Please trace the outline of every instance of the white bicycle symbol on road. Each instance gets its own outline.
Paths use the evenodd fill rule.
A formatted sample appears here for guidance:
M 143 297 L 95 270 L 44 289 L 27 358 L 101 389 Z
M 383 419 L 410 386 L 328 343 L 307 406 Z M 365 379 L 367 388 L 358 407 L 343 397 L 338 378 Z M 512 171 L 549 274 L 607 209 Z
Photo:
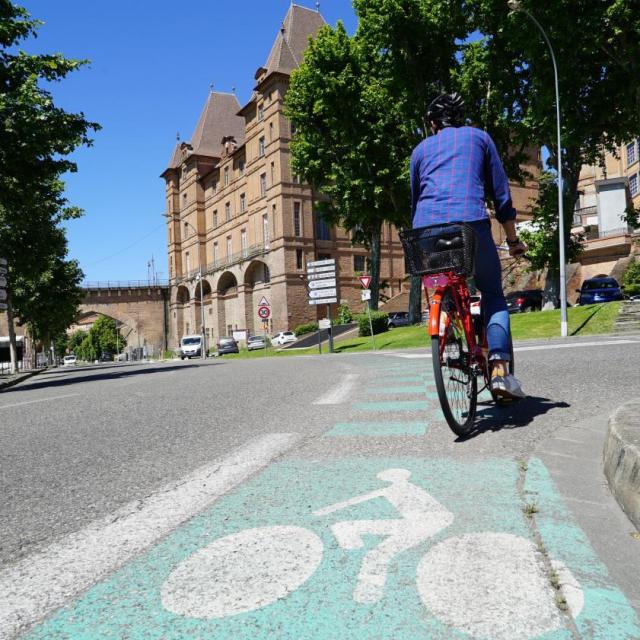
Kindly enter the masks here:
M 429 549 L 417 565 L 416 586 L 423 604 L 441 622 L 473 636 L 499 639 L 530 638 L 565 626 L 554 598 L 555 594 L 536 546 L 528 539 L 508 533 L 482 532 L 448 538 Z M 193 554 L 174 569 L 162 587 L 161 596 L 164 609 L 179 615 L 202 619 L 218 619 L 260 609 L 286 597 L 310 579 L 323 561 L 324 545 L 319 536 L 308 528 L 287 525 L 251 528 L 218 539 Z M 383 600 L 389 567 L 400 554 L 423 543 L 452 524 L 454 515 L 425 490 L 409 481 L 412 472 L 404 469 L 387 469 L 376 475 L 389 486 L 315 510 L 312 514 L 319 518 L 352 506 L 378 498 L 385 498 L 402 517 L 394 519 L 340 521 L 330 526 L 340 549 L 347 550 L 363 549 L 365 535 L 383 536 L 383 540 L 364 555 L 353 592 L 353 601 L 365 605 L 374 605 Z M 582 589 L 571 573 L 561 562 L 551 561 L 551 567 L 560 583 L 570 614 L 577 618 L 584 604 Z

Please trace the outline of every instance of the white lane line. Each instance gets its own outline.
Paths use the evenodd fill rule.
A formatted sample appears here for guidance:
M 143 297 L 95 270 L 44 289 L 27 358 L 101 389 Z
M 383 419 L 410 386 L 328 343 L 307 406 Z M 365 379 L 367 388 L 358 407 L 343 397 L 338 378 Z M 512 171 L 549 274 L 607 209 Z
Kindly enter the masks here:
M 574 348 L 598 346 L 604 346 L 628 344 L 640 344 L 639 340 L 619 340 L 603 342 L 583 342 L 564 344 L 541 345 L 517 347 L 513 348 L 515 352 L 544 350 L 564 348 Z M 428 359 L 432 358 L 431 353 L 384 353 L 383 355 L 407 359 Z
M 597 346 L 605 346 L 627 344 L 637 344 L 640 342 L 636 340 L 619 340 L 603 342 L 583 342 L 563 344 L 556 344 L 531 346 L 515 347 L 514 352 L 525 351 L 544 350 L 564 348 L 575 348 Z
M 294 445 L 301 435 L 290 433 L 271 433 L 252 440 L 220 461 L 200 468 L 188 476 L 157 491 L 142 500 L 133 501 L 115 512 L 92 523 L 82 530 L 69 535 L 44 550 L 22 560 L 0 573 L 0 637 L 8 638 L 24 630 L 115 570 L 252 475 Z
M 343 378 L 340 383 L 321 396 L 317 400 L 312 403 L 315 405 L 322 405 L 339 404 L 345 402 L 350 396 L 356 380 L 359 376 L 356 374 L 346 374 Z
M 75 393 L 69 394 L 51 397 L 42 398 L 26 401 L 8 404 L 0 405 L 0 410 L 10 408 L 21 406 L 49 401 L 61 400 L 62 399 L 79 396 L 81 394 Z

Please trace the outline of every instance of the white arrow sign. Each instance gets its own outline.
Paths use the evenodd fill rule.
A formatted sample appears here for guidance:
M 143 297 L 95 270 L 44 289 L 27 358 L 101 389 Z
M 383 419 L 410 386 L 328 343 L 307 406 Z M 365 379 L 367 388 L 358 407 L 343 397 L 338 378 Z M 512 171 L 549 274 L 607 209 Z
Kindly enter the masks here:
M 311 305 L 328 304 L 336 303 L 337 302 L 337 298 L 327 298 L 325 299 L 317 299 L 309 300 L 309 304 Z
M 335 272 L 335 265 L 331 265 L 329 266 L 323 266 L 311 268 L 308 268 L 307 271 L 308 274 L 324 272 Z
M 335 265 L 335 259 L 324 259 L 326 260 L 322 260 L 310 262 L 306 263 L 308 267 L 318 267 L 330 265 Z
M 309 281 L 321 279 L 331 279 L 336 277 L 336 276 L 335 272 L 331 272 L 312 274 L 310 274 L 306 277 Z
M 309 291 L 309 297 L 313 299 L 316 298 L 333 296 L 337 296 L 337 289 L 335 288 L 328 289 L 314 290 Z
M 318 280 L 312 281 L 307 284 L 310 289 L 317 289 L 336 288 L 336 279 L 327 279 L 325 280 Z

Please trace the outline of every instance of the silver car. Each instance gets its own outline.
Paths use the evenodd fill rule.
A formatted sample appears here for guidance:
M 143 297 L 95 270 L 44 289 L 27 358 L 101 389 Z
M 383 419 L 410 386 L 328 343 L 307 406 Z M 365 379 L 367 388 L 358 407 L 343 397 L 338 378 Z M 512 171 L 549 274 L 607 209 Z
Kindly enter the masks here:
M 264 336 L 260 336 L 250 336 L 247 340 L 247 350 L 251 351 L 252 350 L 265 349 L 267 346 L 266 338 Z

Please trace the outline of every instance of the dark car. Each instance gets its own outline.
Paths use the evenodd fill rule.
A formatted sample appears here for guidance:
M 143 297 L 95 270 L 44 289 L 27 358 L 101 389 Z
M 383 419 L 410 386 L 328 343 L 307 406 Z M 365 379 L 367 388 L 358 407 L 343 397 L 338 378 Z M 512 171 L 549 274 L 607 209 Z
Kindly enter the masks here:
M 218 355 L 233 353 L 239 353 L 239 349 L 237 341 L 232 337 L 220 337 L 217 342 L 217 351 Z
M 595 277 L 586 280 L 583 282 L 580 290 L 576 290 L 580 295 L 578 300 L 578 304 L 583 305 L 588 304 L 623 300 L 624 296 L 617 280 L 611 277 Z
M 542 300 L 543 302 L 542 290 L 533 289 L 527 290 L 512 292 L 506 295 L 507 308 L 509 313 L 532 312 L 530 311 L 542 310 Z
M 409 316 L 408 312 L 392 312 L 388 314 L 388 327 L 390 328 L 404 326 L 409 326 Z
M 102 352 L 99 358 L 99 362 L 110 362 L 114 361 L 114 355 L 108 352 Z

